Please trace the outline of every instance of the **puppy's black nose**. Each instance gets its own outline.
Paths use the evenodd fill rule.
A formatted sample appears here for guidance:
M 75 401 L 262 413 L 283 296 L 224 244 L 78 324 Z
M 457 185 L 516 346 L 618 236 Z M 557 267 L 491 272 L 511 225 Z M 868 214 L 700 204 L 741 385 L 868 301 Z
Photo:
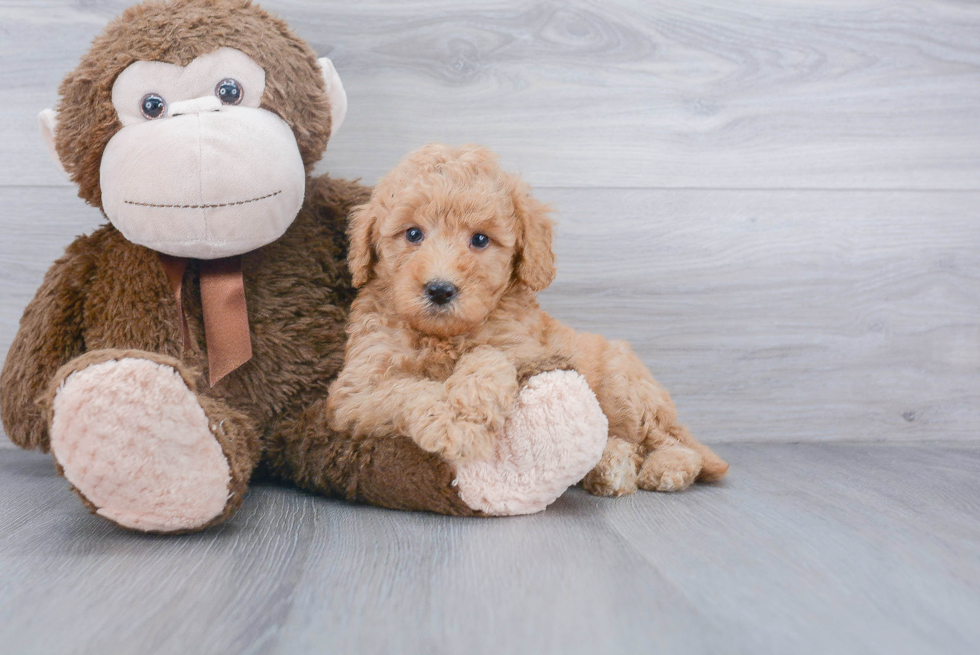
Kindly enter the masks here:
M 458 293 L 458 288 L 454 285 L 446 281 L 437 280 L 428 283 L 425 288 L 425 291 L 430 300 L 437 305 L 444 305 L 450 302 Z

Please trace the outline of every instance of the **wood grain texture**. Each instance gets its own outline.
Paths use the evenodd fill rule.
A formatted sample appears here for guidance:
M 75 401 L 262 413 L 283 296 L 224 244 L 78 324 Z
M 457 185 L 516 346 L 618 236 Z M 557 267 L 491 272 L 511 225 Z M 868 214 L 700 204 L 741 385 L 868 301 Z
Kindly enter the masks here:
M 434 653 L 976 653 L 980 630 L 980 350 L 980 3 L 951 0 L 766 0 L 506 2 L 263 1 L 338 66 L 350 96 L 350 114 L 318 170 L 372 182 L 408 151 L 430 140 L 482 142 L 500 151 L 560 213 L 558 281 L 541 298 L 548 311 L 577 327 L 629 340 L 675 397 L 685 421 L 707 442 L 875 440 L 890 444 L 719 445 L 733 473 L 723 485 L 609 501 L 573 489 L 544 514 L 514 519 L 467 520 L 358 507 L 277 487 L 257 486 L 234 521 L 202 534 L 167 539 L 126 533 L 87 513 L 44 455 L 16 452 L 0 437 L 0 653 L 373 652 Z M 72 238 L 102 222 L 50 163 L 37 133 L 36 114 L 56 101 L 56 86 L 94 37 L 130 0 L 2 0 L 0 9 L 0 352 L 5 356 L 22 311 L 51 262 Z
M 428 141 L 481 142 L 502 152 L 508 165 L 521 168 L 538 185 L 610 187 L 978 189 L 980 173 L 980 4 L 967 2 L 920 0 L 813 0 L 793 4 L 770 0 L 499 2 L 460 3 L 447 0 L 374 1 L 353 3 L 271 0 L 262 4 L 282 15 L 322 54 L 333 58 L 349 92 L 350 114 L 322 166 L 341 176 L 361 176 L 370 183 L 407 152 Z M 48 162 L 36 136 L 36 113 L 56 101 L 56 86 L 105 23 L 130 0 L 87 2 L 7 0 L 0 7 L 0 79 L 5 101 L 0 108 L 0 138 L 5 155 L 0 166 L 0 184 L 60 184 L 64 181 Z
M 263 3 L 285 17 L 320 52 L 332 56 L 347 81 L 351 114 L 320 168 L 373 181 L 409 149 L 431 139 L 482 141 L 502 151 L 505 166 L 520 170 L 564 216 L 558 235 L 560 278 L 543 297 L 546 307 L 575 326 L 630 340 L 660 379 L 672 390 L 685 420 L 706 441 L 894 440 L 975 439 L 980 411 L 980 232 L 977 228 L 980 151 L 980 41 L 980 5 L 954 2 L 751 2 L 457 3 L 417 0 L 408 2 L 318 3 L 303 1 Z M 50 163 L 36 133 L 35 113 L 54 102 L 58 82 L 101 28 L 127 2 L 8 2 L 0 3 L 0 78 L 8 101 L 0 104 L 0 234 L 0 356 L 7 351 L 21 313 L 51 261 L 76 234 L 92 229 L 101 217 L 81 203 Z
M 543 307 L 576 328 L 629 340 L 657 377 L 671 390 L 685 421 L 706 442 L 842 440 L 970 440 L 980 436 L 980 231 L 976 226 L 979 192 L 614 190 L 540 188 L 536 193 L 558 210 L 558 279 L 542 296 Z M 4 229 L 7 238 L 0 246 L 0 286 L 0 357 L 10 345 L 21 314 L 51 262 L 75 234 L 92 229 L 102 217 L 81 203 L 70 188 L 45 189 L 0 188 L 0 216 L 19 217 Z
M 54 473 L 50 458 L 35 454 L 0 451 L 0 653 L 371 652 L 428 653 L 911 653 L 973 654 L 980 637 L 980 502 L 980 451 L 974 446 L 822 445 L 728 445 L 720 448 L 735 472 L 725 484 L 672 495 L 645 493 L 622 499 L 599 499 L 573 489 L 542 515 L 504 519 L 458 519 L 359 507 L 274 487 L 256 487 L 233 522 L 196 536 L 161 538 L 126 533 L 89 514 Z
M 980 229 L 976 223 L 980 193 L 649 190 L 542 190 L 539 194 L 561 211 L 558 233 L 559 276 L 543 297 L 543 305 L 563 320 L 579 328 L 629 340 L 656 376 L 671 390 L 686 422 L 706 441 L 895 440 L 978 439 L 980 420 Z

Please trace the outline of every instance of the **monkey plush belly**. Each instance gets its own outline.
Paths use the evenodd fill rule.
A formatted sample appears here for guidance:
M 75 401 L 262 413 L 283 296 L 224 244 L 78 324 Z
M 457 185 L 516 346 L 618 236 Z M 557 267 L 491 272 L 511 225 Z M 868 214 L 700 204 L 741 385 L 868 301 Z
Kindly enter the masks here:
M 345 282 L 346 270 L 335 254 L 336 224 L 343 225 L 343 217 L 332 208 L 320 206 L 319 217 L 311 210 L 304 210 L 280 241 L 243 256 L 245 294 L 247 302 L 253 357 L 212 387 L 208 383 L 208 358 L 201 302 L 199 263 L 192 261 L 184 273 L 182 300 L 190 341 L 187 347 L 183 346 L 176 300 L 162 269 L 158 253 L 130 242 L 110 225 L 79 241 L 94 257 L 92 277 L 80 302 L 83 319 L 81 334 L 86 351 L 108 349 L 141 350 L 175 358 L 196 374 L 195 383 L 207 394 L 252 417 L 261 433 L 271 419 L 292 407 L 304 407 L 324 394 L 341 363 L 349 301 L 352 291 Z M 296 292 L 298 280 L 303 281 L 301 294 Z

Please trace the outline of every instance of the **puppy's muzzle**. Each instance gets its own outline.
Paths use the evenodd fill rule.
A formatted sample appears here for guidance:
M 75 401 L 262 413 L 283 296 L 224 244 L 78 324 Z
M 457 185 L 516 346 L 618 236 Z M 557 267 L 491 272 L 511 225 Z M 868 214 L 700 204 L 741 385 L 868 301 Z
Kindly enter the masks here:
M 451 302 L 458 294 L 458 288 L 450 282 L 442 280 L 434 280 L 425 285 L 425 294 L 432 303 L 439 306 L 443 306 Z

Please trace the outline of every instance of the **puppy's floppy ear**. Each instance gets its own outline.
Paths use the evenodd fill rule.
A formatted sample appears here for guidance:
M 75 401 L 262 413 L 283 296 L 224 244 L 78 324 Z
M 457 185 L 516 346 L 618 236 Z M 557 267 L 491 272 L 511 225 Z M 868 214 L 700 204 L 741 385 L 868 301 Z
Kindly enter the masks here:
M 519 247 L 516 265 L 516 274 L 519 280 L 533 291 L 539 291 L 549 287 L 556 274 L 556 259 L 552 249 L 553 221 L 549 216 L 552 208 L 532 197 L 527 183 L 517 182 L 512 195 L 512 199 L 520 231 L 518 242 Z
M 363 286 L 370 279 L 376 257 L 373 244 L 375 226 L 377 222 L 377 203 L 372 200 L 366 204 L 355 207 L 350 214 L 348 225 L 349 248 L 348 253 L 348 265 L 352 275 L 352 282 L 355 289 Z

